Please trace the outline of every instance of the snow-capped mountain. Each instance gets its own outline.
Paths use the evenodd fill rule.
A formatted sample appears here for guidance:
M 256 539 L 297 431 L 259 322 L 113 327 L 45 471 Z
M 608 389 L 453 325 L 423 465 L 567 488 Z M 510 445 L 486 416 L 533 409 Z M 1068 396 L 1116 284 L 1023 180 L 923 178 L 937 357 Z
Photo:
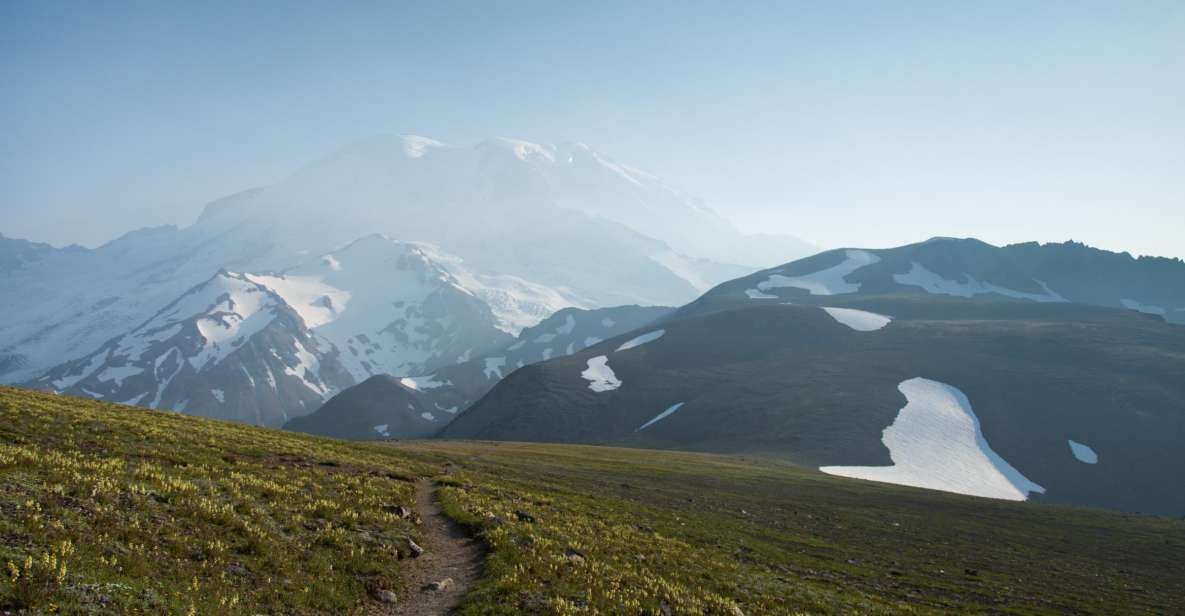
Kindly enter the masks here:
M 473 278 L 464 285 L 494 308 L 500 328 L 514 332 L 565 305 L 592 307 L 627 304 L 676 305 L 687 301 L 711 285 L 805 252 L 800 242 L 785 237 L 774 250 L 750 258 L 722 259 L 720 255 L 744 255 L 761 241 L 745 237 L 700 204 L 643 173 L 618 164 L 582 146 L 551 147 L 510 140 L 491 140 L 472 147 L 449 146 L 423 137 L 390 136 L 355 144 L 309 165 L 275 185 L 242 192 L 209 204 L 194 224 L 181 228 L 168 226 L 134 231 L 97 249 L 54 249 L 5 238 L 1 252 L 14 254 L 0 271 L 0 298 L 6 317 L 0 324 L 0 383 L 27 382 L 66 361 L 89 355 L 106 342 L 143 324 L 163 307 L 220 270 L 259 273 L 317 268 L 319 258 L 361 237 L 380 232 L 402 241 L 428 242 L 458 260 Z
M 288 271 L 264 274 L 222 272 L 180 296 L 146 322 L 109 341 L 91 354 L 55 367 L 29 385 L 70 394 L 274 426 L 319 407 L 326 397 L 377 374 L 420 374 L 458 363 L 512 340 L 506 330 L 530 311 L 555 310 L 565 301 L 560 297 L 528 295 L 520 303 L 512 285 L 498 295 L 497 311 L 478 294 L 489 291 L 479 276 L 464 270 L 460 261 L 430 247 L 372 235 Z M 475 292 L 461 283 L 464 279 L 479 286 Z

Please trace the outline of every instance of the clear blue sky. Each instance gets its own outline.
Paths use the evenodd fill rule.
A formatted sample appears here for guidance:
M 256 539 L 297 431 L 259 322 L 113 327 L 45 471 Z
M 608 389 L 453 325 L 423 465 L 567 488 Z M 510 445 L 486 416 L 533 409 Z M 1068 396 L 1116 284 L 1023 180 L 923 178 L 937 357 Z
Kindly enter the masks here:
M 1138 254 L 1185 255 L 1185 2 L 1109 2 L 510 3 L 148 2 L 6 1 L 0 7 L 0 234 L 91 246 L 145 224 L 190 223 L 205 202 L 242 189 L 277 181 L 304 163 L 355 140 L 381 133 L 416 133 L 463 145 L 502 135 L 544 142 L 581 141 L 697 195 L 747 229 L 789 232 L 824 246 L 887 246 L 939 235 L 974 236 L 996 243 L 1074 239 Z

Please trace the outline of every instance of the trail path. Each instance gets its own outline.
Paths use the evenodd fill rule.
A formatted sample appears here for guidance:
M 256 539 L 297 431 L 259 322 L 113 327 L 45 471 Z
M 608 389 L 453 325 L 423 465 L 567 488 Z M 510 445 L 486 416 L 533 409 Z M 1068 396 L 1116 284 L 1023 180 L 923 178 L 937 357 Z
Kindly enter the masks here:
M 433 482 L 429 479 L 417 480 L 415 493 L 416 511 L 422 521 L 419 544 L 425 551 L 420 557 L 403 561 L 408 582 L 407 592 L 389 614 L 400 616 L 434 616 L 452 614 L 467 590 L 480 578 L 485 549 L 481 542 L 469 536 L 461 526 L 443 514 L 435 497 Z M 429 585 L 451 578 L 451 583 L 442 590 L 432 590 Z

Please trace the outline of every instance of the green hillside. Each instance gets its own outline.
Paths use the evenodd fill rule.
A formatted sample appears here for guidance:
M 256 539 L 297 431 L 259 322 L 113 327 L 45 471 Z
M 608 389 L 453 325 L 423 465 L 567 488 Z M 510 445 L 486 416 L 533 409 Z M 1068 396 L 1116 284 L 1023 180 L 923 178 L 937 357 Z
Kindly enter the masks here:
M 1185 603 L 1185 521 L 1049 505 L 1008 503 L 835 478 L 780 462 L 714 455 L 572 446 L 427 441 L 385 445 L 338 441 L 0 387 L 0 582 L 0 612 L 111 614 L 398 614 L 372 598 L 376 590 L 391 589 L 410 605 L 418 590 L 405 588 L 407 536 L 433 549 L 433 538 L 395 511 L 413 504 L 412 478 L 433 475 L 445 511 L 470 527 L 491 549 L 482 580 L 470 589 L 461 609 L 466 614 L 591 614 L 992 613 L 1172 613 Z

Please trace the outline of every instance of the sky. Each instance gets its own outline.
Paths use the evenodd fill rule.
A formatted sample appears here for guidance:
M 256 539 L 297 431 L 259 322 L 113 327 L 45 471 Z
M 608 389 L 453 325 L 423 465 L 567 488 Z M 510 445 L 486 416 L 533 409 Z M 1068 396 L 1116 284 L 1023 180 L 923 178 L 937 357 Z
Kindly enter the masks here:
M 275 183 L 305 164 L 358 140 L 385 133 L 412 133 L 462 145 L 501 135 L 546 143 L 579 141 L 697 196 L 746 230 L 792 234 L 820 246 L 887 247 L 937 236 L 976 237 L 994 243 L 1073 240 L 1134 253 L 1185 258 L 1185 2 L 1156 2 L 549 2 L 87 2 L 6 0 L 0 7 L 0 231 L 10 237 L 94 246 L 140 226 L 192 223 L 204 204 L 242 189 Z

